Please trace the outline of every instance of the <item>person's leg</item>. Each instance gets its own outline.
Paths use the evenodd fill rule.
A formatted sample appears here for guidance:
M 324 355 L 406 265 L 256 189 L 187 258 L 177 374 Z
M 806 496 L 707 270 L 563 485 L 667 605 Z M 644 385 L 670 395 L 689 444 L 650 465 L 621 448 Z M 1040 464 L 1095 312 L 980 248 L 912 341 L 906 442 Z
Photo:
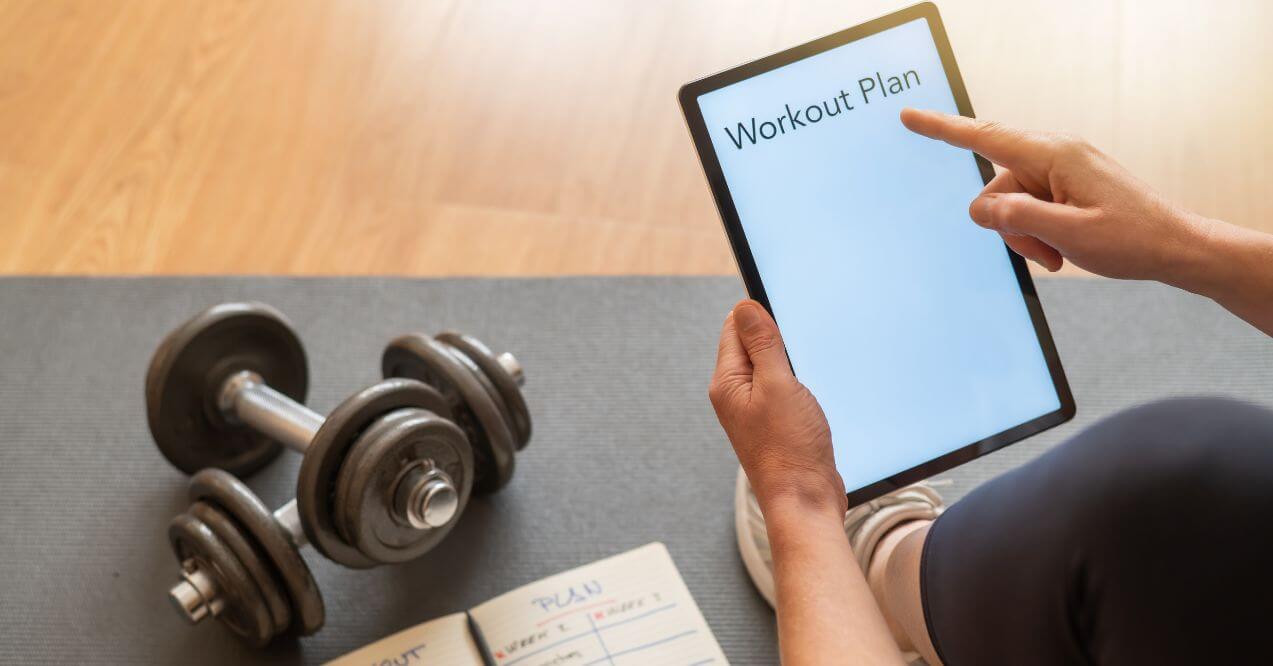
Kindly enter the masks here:
M 932 520 L 918 520 L 900 525 L 880 540 L 866 575 L 871 589 L 899 648 L 906 652 L 917 652 L 931 666 L 943 666 L 930 641 L 923 612 L 919 573 L 923 549 Z
M 1200 663 L 1268 658 L 1273 652 L 1273 633 L 1267 627 L 1273 587 L 1273 412 L 1246 404 L 1216 399 L 1186 399 L 1161 402 L 1129 410 L 1099 423 L 1033 461 L 979 487 L 933 522 L 882 542 L 870 576 L 884 610 L 926 658 L 947 664 Z

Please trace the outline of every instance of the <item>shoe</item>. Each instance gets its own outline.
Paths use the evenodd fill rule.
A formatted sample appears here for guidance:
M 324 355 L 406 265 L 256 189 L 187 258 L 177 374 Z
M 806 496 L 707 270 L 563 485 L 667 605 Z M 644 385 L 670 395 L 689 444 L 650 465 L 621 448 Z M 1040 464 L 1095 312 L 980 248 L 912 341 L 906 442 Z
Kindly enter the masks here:
M 927 483 L 921 482 L 897 490 L 848 510 L 844 518 L 844 529 L 860 567 L 864 573 L 868 570 L 876 546 L 881 538 L 895 526 L 913 520 L 932 520 L 938 517 L 945 507 L 942 497 Z M 744 472 L 740 468 L 737 476 L 735 499 L 735 525 L 740 554 L 753 584 L 771 606 L 775 606 L 775 591 L 772 556 L 762 513 Z

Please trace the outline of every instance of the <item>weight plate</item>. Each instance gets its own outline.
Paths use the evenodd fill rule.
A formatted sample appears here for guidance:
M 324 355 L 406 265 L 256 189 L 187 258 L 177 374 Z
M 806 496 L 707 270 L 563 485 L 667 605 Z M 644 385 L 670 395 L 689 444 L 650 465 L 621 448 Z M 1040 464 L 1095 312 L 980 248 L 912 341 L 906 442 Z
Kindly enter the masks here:
M 499 362 L 495 353 L 483 343 L 475 338 L 454 331 L 444 331 L 435 338 L 457 349 L 479 367 L 482 374 L 494 387 L 497 395 L 504 404 L 518 451 L 522 449 L 529 443 L 532 430 L 532 425 L 528 407 L 521 388 L 515 379 Z
M 448 342 L 441 333 L 434 338 L 435 343 L 445 349 L 464 367 L 490 397 L 496 408 L 515 446 L 519 446 L 513 422 L 513 417 L 509 405 L 483 369 L 463 350 Z
M 444 349 L 468 372 L 467 377 L 477 382 L 494 407 L 499 420 L 515 448 L 517 444 L 512 428 L 512 416 L 507 405 L 494 385 L 474 362 L 460 350 L 435 338 L 435 344 Z
M 271 511 L 243 482 L 222 470 L 208 469 L 195 474 L 191 480 L 189 494 L 191 501 L 208 501 L 223 510 L 250 534 L 257 545 L 265 552 L 287 591 L 292 611 L 297 618 L 296 630 L 299 635 L 310 635 L 321 629 L 325 620 L 325 607 L 319 588 L 307 564 L 285 529 L 275 520 Z
M 246 428 L 226 422 L 216 404 L 221 385 L 231 374 L 244 370 L 255 372 L 274 389 L 302 403 L 307 392 L 308 372 L 304 349 L 289 322 L 278 311 L 261 303 L 229 303 L 214 306 L 193 317 L 166 336 L 153 356 L 146 377 L 147 416 L 151 433 L 162 454 L 176 467 L 189 475 L 208 467 L 221 468 L 240 476 L 251 474 L 273 460 L 281 451 L 280 445 Z
M 403 418 L 409 418 L 416 410 L 412 408 L 404 408 L 391 411 L 379 417 L 361 433 L 347 452 L 337 473 L 335 491 L 333 496 L 332 513 L 333 524 L 344 543 L 354 545 L 354 535 L 357 531 L 348 518 L 349 512 L 345 510 L 347 503 L 347 480 L 351 470 L 366 466 L 365 457 L 366 443 L 379 440 L 387 430 L 391 428 Z M 382 502 L 388 511 L 393 498 L 386 497 Z
M 477 468 L 474 490 L 480 493 L 496 492 L 508 483 L 514 471 L 514 447 L 512 435 L 491 394 L 484 388 L 470 365 L 448 346 L 422 335 L 412 334 L 400 337 L 389 343 L 382 356 L 382 368 L 384 376 L 411 377 L 438 388 L 447 399 L 454 412 L 454 420 L 465 432 L 473 446 Z
M 224 597 L 224 607 L 216 617 L 235 633 L 258 647 L 264 646 L 273 634 L 269 611 L 249 575 L 228 546 L 217 537 L 207 525 L 189 514 L 183 513 L 174 518 L 169 526 L 168 537 L 174 551 L 180 563 L 193 559 L 201 570 L 208 571 L 215 581 L 218 594 Z
M 238 525 L 220 509 L 201 501 L 197 501 L 188 509 L 188 513 L 208 526 L 212 531 L 234 554 L 252 579 L 266 606 L 272 620 L 273 634 L 277 635 L 287 630 L 292 618 L 288 601 L 284 596 L 268 566 L 248 540 Z
M 366 388 L 344 401 L 331 412 L 309 446 L 303 459 L 297 486 L 297 501 L 302 525 L 310 542 L 320 553 L 340 564 L 353 568 L 369 568 L 377 564 L 342 539 L 333 522 L 333 504 L 339 470 L 349 450 L 363 432 L 381 416 L 397 409 L 415 407 L 441 415 L 450 413 L 450 408 L 438 390 L 413 379 L 395 378 L 384 380 Z
M 383 416 L 361 436 L 346 458 L 339 475 L 335 506 L 338 525 L 347 541 L 368 557 L 380 563 L 400 563 L 418 558 L 441 542 L 458 521 L 471 494 L 473 462 L 471 449 L 462 431 L 454 423 L 420 409 L 402 409 Z M 425 461 L 445 472 L 456 486 L 458 505 L 456 517 L 442 527 L 424 530 L 413 527 L 395 511 L 394 503 L 398 484 L 408 470 Z

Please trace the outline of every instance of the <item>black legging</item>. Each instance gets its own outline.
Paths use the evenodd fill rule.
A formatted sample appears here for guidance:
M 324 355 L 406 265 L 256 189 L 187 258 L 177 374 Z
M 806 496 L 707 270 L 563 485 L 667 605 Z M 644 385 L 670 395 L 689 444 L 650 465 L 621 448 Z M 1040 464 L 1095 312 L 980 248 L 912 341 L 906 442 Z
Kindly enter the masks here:
M 1273 659 L 1273 411 L 1235 401 L 1197 398 L 1165 401 L 1134 408 L 1103 420 L 1030 463 L 986 483 L 949 508 L 931 527 L 923 554 L 921 580 L 925 615 L 934 647 L 947 666 L 1014 664 L 1197 664 L 1266 663 Z

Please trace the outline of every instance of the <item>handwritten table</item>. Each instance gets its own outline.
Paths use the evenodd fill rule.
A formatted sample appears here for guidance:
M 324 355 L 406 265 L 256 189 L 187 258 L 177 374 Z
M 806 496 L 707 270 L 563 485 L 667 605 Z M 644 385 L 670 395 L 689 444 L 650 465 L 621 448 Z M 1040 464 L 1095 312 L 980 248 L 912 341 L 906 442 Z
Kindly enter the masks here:
M 199 663 L 318 662 L 427 619 L 461 610 L 530 581 L 656 540 L 664 542 L 732 664 L 773 663 L 777 657 L 772 613 L 749 585 L 735 549 L 732 509 L 734 461 L 705 399 L 719 322 L 741 291 L 731 278 L 619 278 L 554 280 L 216 279 L 0 279 L 0 643 L 3 662 Z M 294 320 L 310 353 L 313 408 L 325 412 L 350 391 L 376 380 L 381 345 L 400 332 L 457 328 L 515 352 L 525 365 L 536 432 L 505 492 L 474 501 L 450 539 L 418 562 L 366 571 L 345 570 L 309 555 L 326 600 L 328 625 L 317 636 L 250 651 L 213 624 L 190 628 L 172 612 L 164 595 L 177 569 L 164 535 L 167 521 L 186 506 L 185 480 L 154 451 L 144 420 L 142 380 L 153 346 L 167 329 L 210 303 L 249 298 L 274 304 Z M 1100 415 L 1154 397 L 1183 393 L 1225 393 L 1273 404 L 1273 345 L 1208 302 L 1148 285 L 1052 280 L 1039 287 L 1080 406 L 1078 421 L 956 471 L 947 493 L 957 497 L 981 479 L 1019 463 Z M 287 453 L 249 483 L 273 506 L 292 496 L 299 458 Z

